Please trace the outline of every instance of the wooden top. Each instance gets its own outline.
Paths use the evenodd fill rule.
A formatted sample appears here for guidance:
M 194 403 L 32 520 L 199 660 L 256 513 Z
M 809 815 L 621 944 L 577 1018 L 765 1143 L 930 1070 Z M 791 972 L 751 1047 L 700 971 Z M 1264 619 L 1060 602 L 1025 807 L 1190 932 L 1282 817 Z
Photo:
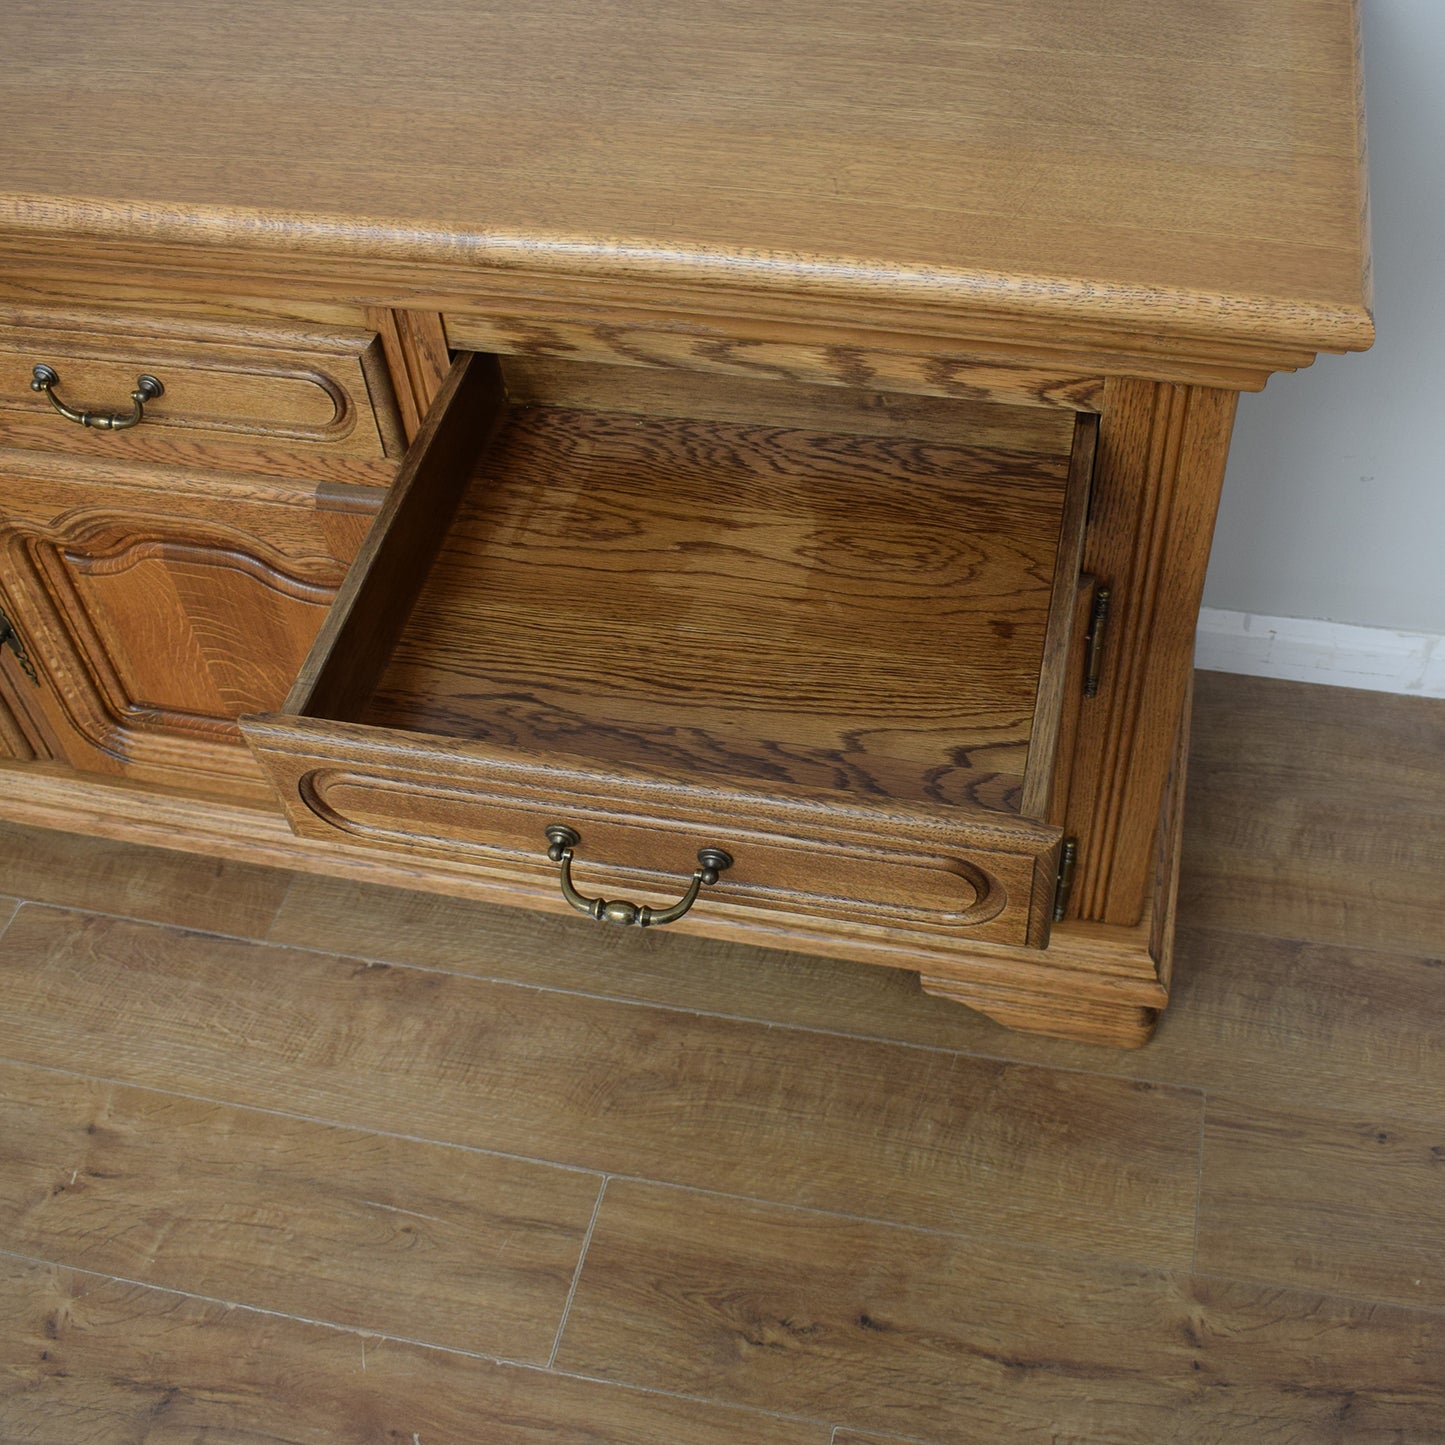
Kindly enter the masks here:
M 126 256 L 201 243 L 244 272 L 302 252 L 319 274 L 370 266 L 427 278 L 428 294 L 464 293 L 501 274 L 666 308 L 703 296 L 712 308 L 979 335 L 979 323 L 1111 337 L 1208 338 L 1218 352 L 1361 349 L 1371 341 L 1354 0 L 1109 0 L 1103 5 L 1015 0 L 734 0 L 682 5 L 649 0 L 387 0 L 152 0 L 127 19 L 97 0 L 9 0 L 0 10 L 0 245 L 19 256 L 49 236 L 124 243 Z

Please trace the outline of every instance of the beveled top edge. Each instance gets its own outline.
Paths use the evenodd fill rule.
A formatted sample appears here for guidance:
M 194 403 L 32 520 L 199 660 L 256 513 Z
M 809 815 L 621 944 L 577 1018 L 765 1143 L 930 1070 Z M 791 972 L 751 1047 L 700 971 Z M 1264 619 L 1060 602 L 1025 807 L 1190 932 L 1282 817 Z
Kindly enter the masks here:
M 310 264 L 374 262 L 428 267 L 427 287 L 438 287 L 437 270 L 465 275 L 479 271 L 514 272 L 584 280 L 650 282 L 664 301 L 667 288 L 708 289 L 719 295 L 809 296 L 837 302 L 842 323 L 849 321 L 848 302 L 865 309 L 886 304 L 938 322 L 977 316 L 1012 317 L 1030 323 L 1064 320 L 1121 336 L 1146 334 L 1330 352 L 1363 351 L 1374 342 L 1367 245 L 1362 235 L 1358 304 L 1339 305 L 1316 300 L 1118 284 L 1062 276 L 1011 274 L 971 268 L 904 267 L 862 258 L 738 248 L 677 247 L 640 238 L 471 231 L 378 218 L 196 206 L 146 205 L 75 196 L 0 193 L 0 238 L 31 244 L 48 236 L 124 245 L 142 260 L 146 245 L 191 249 L 203 269 L 206 247 L 229 252 L 217 267 L 230 276 L 238 251 L 258 260 L 304 256 Z

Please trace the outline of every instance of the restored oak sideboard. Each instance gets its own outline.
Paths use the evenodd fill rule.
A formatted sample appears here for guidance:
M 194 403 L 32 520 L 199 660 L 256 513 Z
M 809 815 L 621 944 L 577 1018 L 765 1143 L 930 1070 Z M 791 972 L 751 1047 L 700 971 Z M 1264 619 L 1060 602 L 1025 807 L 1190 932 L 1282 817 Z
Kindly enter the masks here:
M 1073 5 L 572 4 L 158 3 L 123 28 L 97 5 L 19 2 L 0 21 L 0 433 L 0 815 L 25 822 L 588 915 L 576 925 L 658 926 L 913 969 L 926 987 L 1017 1027 L 1126 1045 L 1143 1042 L 1168 995 L 1194 628 L 1238 392 L 1372 339 L 1355 6 L 1342 0 L 1203 7 L 1172 0 Z

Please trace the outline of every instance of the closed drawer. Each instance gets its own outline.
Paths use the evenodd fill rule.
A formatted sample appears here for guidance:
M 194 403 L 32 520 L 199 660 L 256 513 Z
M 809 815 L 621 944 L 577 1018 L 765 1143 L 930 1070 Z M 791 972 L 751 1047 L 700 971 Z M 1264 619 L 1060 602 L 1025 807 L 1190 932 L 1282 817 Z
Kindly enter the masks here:
M 393 476 L 405 446 L 379 340 L 367 330 L 258 329 L 192 321 L 165 327 L 101 318 L 86 322 L 66 317 L 64 324 L 0 326 L 0 441 L 18 446 L 119 460 L 233 469 L 294 478 L 387 484 Z M 139 422 L 119 430 L 58 415 L 49 396 L 76 412 L 127 418 L 134 415 L 133 394 L 142 375 L 153 377 L 164 389 L 142 405 Z M 47 368 L 55 379 L 48 394 L 33 387 L 36 366 Z
M 884 932 L 891 940 L 965 938 L 1036 947 L 1047 942 L 1061 832 L 1049 819 L 1054 757 L 1074 658 L 1081 539 L 1092 453 L 1092 418 L 816 389 L 669 379 L 617 369 L 510 363 L 475 354 L 458 361 L 283 711 L 241 722 L 298 833 L 471 864 L 504 879 L 561 888 L 547 828 L 571 829 L 571 881 L 584 900 L 614 893 L 662 909 L 688 885 L 700 849 L 722 849 L 732 861 L 701 893 L 687 921 L 770 920 L 806 936 Z

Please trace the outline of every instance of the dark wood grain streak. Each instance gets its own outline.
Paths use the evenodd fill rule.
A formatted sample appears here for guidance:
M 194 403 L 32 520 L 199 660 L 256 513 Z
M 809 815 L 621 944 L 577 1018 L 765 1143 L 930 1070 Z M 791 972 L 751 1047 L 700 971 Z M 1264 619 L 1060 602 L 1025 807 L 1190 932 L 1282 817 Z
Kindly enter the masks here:
M 897 797 L 1016 811 L 1039 677 L 1064 497 L 1064 460 L 913 440 L 544 407 L 518 410 L 466 498 L 364 718 L 369 723 L 614 764 L 646 764 L 717 779 L 791 782 L 866 797 Z
M 500 299 L 489 311 L 450 311 L 444 319 L 448 338 L 455 348 L 499 353 L 529 364 L 553 361 L 604 363 L 612 367 L 646 368 L 712 377 L 855 388 L 874 388 L 896 394 L 960 398 L 979 403 L 1035 406 L 1071 410 L 1096 410 L 1102 398 L 1103 378 L 1007 362 L 1003 356 L 952 350 L 927 355 L 915 339 L 878 334 L 852 342 L 828 342 L 786 325 L 760 329 L 738 319 L 726 326 L 653 317 L 590 320 L 544 314 L 509 315 Z

